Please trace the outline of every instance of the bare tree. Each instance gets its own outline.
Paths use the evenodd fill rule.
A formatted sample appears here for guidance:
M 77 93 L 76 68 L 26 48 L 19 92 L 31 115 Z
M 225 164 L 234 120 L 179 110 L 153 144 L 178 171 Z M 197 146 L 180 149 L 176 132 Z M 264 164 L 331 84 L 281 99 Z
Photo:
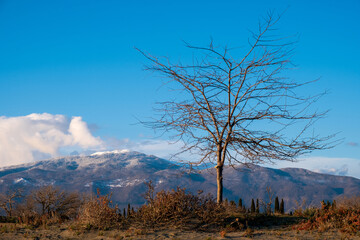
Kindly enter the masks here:
M 69 218 L 75 217 L 79 208 L 81 204 L 80 198 L 78 193 L 74 192 L 71 193 L 64 191 L 50 185 L 49 186 L 45 186 L 33 192 L 31 196 L 30 195 L 30 200 L 39 205 L 41 209 L 41 216 L 46 214 L 50 216 L 57 214 L 57 215 Z
M 324 93 L 301 97 L 297 91 L 315 81 L 295 81 L 285 77 L 282 73 L 289 67 L 294 42 L 289 38 L 281 38 L 274 34 L 274 26 L 280 18 L 269 13 L 263 22 L 259 24 L 257 33 L 253 33 L 249 41 L 249 46 L 246 50 L 214 47 L 213 43 L 206 47 L 199 47 L 185 43 L 197 56 L 190 65 L 173 64 L 166 58 L 155 57 L 138 49 L 152 64 L 145 68 L 159 73 L 169 80 L 167 83 L 181 91 L 181 99 L 158 103 L 159 117 L 145 123 L 148 127 L 176 133 L 172 136 L 185 144 L 181 152 L 189 151 L 199 153 L 201 158 L 198 164 L 207 161 L 214 163 L 217 171 L 217 201 L 222 203 L 223 195 L 223 170 L 226 163 L 232 166 L 237 163 L 241 164 L 272 162 L 279 160 L 294 161 L 300 155 L 319 149 L 325 149 L 330 147 L 329 139 L 333 136 L 321 137 L 308 132 L 315 121 L 324 116 L 325 112 L 314 111 L 312 104 L 318 100 Z M 229 54 L 240 50 L 242 57 L 233 56 Z
M 12 217 L 13 213 L 14 206 L 16 203 L 16 199 L 23 197 L 22 192 L 23 194 L 23 190 L 19 188 L 16 189 L 8 191 L 6 194 L 0 194 L 0 208 L 2 208 L 6 213 L 8 217 Z
M 266 191 L 268 199 L 266 200 L 264 200 L 260 199 L 260 203 L 263 207 L 265 215 L 266 214 L 271 215 L 272 211 L 272 209 L 271 209 L 274 198 L 274 193 L 271 189 L 271 187 L 267 186 L 266 189 Z

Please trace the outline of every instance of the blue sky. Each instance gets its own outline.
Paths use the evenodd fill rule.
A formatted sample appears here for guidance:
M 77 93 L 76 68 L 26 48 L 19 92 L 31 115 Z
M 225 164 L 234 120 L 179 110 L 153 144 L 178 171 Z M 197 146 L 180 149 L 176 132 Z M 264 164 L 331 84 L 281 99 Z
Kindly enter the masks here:
M 62 120 L 61 124 L 70 123 L 72 117 L 80 116 L 95 138 L 114 143 L 108 147 L 136 146 L 141 150 L 160 155 L 168 153 L 169 149 L 160 147 L 166 138 L 152 139 L 153 132 L 136 123 L 140 119 L 152 116 L 155 102 L 172 96 L 165 88 L 160 88 L 162 81 L 154 74 L 142 70 L 146 60 L 133 47 L 137 47 L 158 56 L 167 56 L 176 61 L 188 58 L 192 53 L 185 50 L 182 40 L 198 45 L 207 45 L 212 37 L 215 44 L 246 48 L 250 30 L 255 30 L 260 19 L 271 9 L 279 13 L 287 9 L 278 25 L 279 31 L 283 36 L 297 34 L 299 38 L 293 60 L 298 66 L 287 75 L 293 78 L 310 80 L 320 78 L 319 82 L 314 85 L 315 90 L 329 90 L 329 94 L 318 103 L 319 109 L 331 109 L 330 114 L 315 127 L 318 132 L 325 135 L 337 132 L 344 141 L 334 149 L 316 152 L 307 157 L 308 161 L 295 165 L 325 172 L 343 173 L 347 167 L 349 175 L 360 177 L 360 67 L 360 25 L 360 1 L 349 1 L 160 1 L 15 1 L 0 0 L 0 115 L 4 119 L 14 119 L 34 113 L 66 116 L 68 120 Z M 294 166 L 282 162 L 279 167 Z M 12 129 L 11 134 L 21 134 Z M 4 140 L 10 135 L 3 135 Z M 51 150 L 47 154 L 53 155 Z M 84 126 L 78 121 L 79 126 Z

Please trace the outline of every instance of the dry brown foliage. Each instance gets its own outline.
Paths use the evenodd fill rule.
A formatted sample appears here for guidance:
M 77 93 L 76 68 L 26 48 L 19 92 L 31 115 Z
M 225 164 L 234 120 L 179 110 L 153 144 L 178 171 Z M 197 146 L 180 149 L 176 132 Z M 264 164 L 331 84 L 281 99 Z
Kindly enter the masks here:
M 161 191 L 154 194 L 154 189 L 152 183 L 148 182 L 148 191 L 145 195 L 147 202 L 140 208 L 134 216 L 134 220 L 142 225 L 151 227 L 158 226 L 168 226 L 179 227 L 190 226 L 191 224 L 204 224 L 218 222 L 224 217 L 225 212 L 222 206 L 216 203 L 213 197 L 209 195 L 203 197 L 200 192 L 197 196 L 190 193 L 187 193 L 185 188 L 177 188 L 176 190 L 166 191 Z
M 18 217 L 20 222 L 37 226 L 40 225 L 57 223 L 62 221 L 66 219 L 72 219 L 76 218 L 81 202 L 79 194 L 75 192 L 66 192 L 50 185 L 42 187 L 37 190 L 33 191 L 30 195 L 27 196 L 24 203 L 19 205 L 16 210 L 16 214 Z
M 337 202 L 337 206 L 340 208 L 359 210 L 360 210 L 360 196 L 358 195 L 359 196 L 348 197 L 344 197 L 338 198 Z
M 356 196 L 352 197 L 346 197 L 339 199 L 337 204 L 326 204 L 323 201 L 320 209 L 313 209 L 313 214 L 300 224 L 294 227 L 294 229 L 301 230 L 317 230 L 321 232 L 331 229 L 338 229 L 342 232 L 350 234 L 358 234 L 360 231 L 360 197 Z
M 110 228 L 116 225 L 120 218 L 117 207 L 111 207 L 112 202 L 111 200 L 111 193 L 103 196 L 99 195 L 99 189 L 96 197 L 91 197 L 85 201 L 81 207 L 79 214 L 78 221 L 82 226 L 88 229 L 94 228 L 95 229 L 101 229 L 105 230 Z
M 8 217 L 12 217 L 14 208 L 15 208 L 16 204 L 16 199 L 22 198 L 23 196 L 22 191 L 23 193 L 23 189 L 18 188 L 16 189 L 10 190 L 5 194 L 0 194 L 0 209 L 3 209 L 6 213 Z

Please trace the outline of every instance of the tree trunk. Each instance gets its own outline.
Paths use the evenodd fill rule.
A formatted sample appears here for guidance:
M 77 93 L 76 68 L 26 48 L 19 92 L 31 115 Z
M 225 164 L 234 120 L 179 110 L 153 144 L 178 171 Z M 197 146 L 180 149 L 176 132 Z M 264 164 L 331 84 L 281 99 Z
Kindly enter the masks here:
M 222 178 L 223 170 L 223 166 L 216 166 L 217 174 L 217 202 L 218 204 L 222 203 L 223 199 L 223 176 Z

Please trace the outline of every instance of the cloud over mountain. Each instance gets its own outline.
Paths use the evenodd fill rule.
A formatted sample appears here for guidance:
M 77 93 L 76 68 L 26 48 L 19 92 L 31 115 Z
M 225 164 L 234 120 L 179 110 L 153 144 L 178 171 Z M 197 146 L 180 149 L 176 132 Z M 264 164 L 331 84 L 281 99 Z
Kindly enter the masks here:
M 94 137 L 91 133 L 86 123 L 79 117 L 73 117 L 70 119 L 63 115 L 54 115 L 46 113 L 40 114 L 34 113 L 26 116 L 12 117 L 0 116 L 0 166 L 5 166 L 25 163 L 40 159 L 57 156 L 59 151 L 63 147 L 78 147 L 82 149 L 103 149 L 103 141 L 98 137 Z
M 315 169 L 312 171 L 319 173 L 323 173 L 327 174 L 336 175 L 344 176 L 348 175 L 349 167 L 345 164 L 338 168 L 333 167 L 331 168 L 319 169 Z

